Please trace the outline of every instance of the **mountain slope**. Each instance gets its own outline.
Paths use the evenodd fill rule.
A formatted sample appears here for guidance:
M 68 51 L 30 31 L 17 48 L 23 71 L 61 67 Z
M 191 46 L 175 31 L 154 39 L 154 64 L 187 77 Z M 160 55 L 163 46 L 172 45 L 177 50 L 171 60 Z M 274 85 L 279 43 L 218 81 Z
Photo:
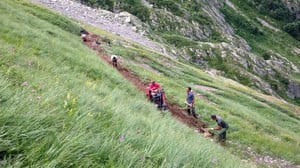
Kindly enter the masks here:
M 233 167 L 245 166 L 238 159 L 223 149 L 195 134 L 189 129 L 172 119 L 169 114 L 163 115 L 159 114 L 155 109 L 134 86 L 126 81 L 112 68 L 98 58 L 96 54 L 83 45 L 77 33 L 79 27 L 71 21 L 51 12 L 23 1 L 13 1 L 5 0 L 0 2 L 1 24 L 0 28 L 1 60 L 0 76 L 1 113 L 0 118 L 1 122 L 1 167 L 152 167 L 199 166 L 212 167 L 229 165 Z M 213 164 L 212 159 L 216 160 Z
M 299 102 L 300 93 L 299 74 L 299 56 L 300 52 L 299 47 L 300 43 L 296 40 L 300 32 L 298 1 L 263 0 L 263 1 L 250 0 L 246 2 L 238 0 L 226 0 L 222 1 L 212 0 L 198 0 L 188 1 L 166 0 L 162 1 L 158 0 L 128 0 L 120 1 L 112 0 L 102 1 L 100 4 L 94 1 L 88 0 L 81 0 L 80 2 L 93 6 L 99 6 L 108 9 L 117 13 L 121 11 L 127 11 L 140 18 L 144 23 L 142 24 L 131 16 L 127 24 L 131 24 L 137 31 L 147 35 L 165 45 L 163 51 L 175 57 L 193 62 L 203 69 L 209 69 L 213 68 L 219 70 L 222 75 L 238 81 L 243 84 L 260 90 L 268 94 L 276 96 L 295 103 Z M 290 33 L 294 38 L 289 35 Z
M 3 159 L 0 163 L 4 166 L 22 167 L 26 166 L 37 167 L 109 167 L 177 167 L 256 167 L 251 161 L 269 156 L 276 159 L 275 166 L 294 166 L 299 163 L 299 107 L 274 97 L 265 95 L 235 82 L 217 75 L 213 76 L 204 72 L 194 65 L 181 61 L 131 42 L 94 27 L 86 27 L 100 34 L 103 39 L 101 46 L 110 54 L 117 54 L 122 56 L 121 64 L 129 69 L 143 81 L 148 82 L 151 78 L 159 81 L 165 89 L 168 98 L 171 102 L 184 107 L 185 91 L 186 86 L 192 86 L 194 90 L 201 99 L 196 99 L 196 109 L 201 118 L 211 126 L 216 124 L 209 120 L 209 115 L 213 113 L 220 115 L 231 125 L 228 134 L 228 144 L 227 148 L 222 148 L 190 130 L 172 118 L 169 114 L 160 114 L 132 84 L 125 80 L 116 71 L 99 59 L 97 55 L 84 46 L 78 36 L 79 27 L 69 20 L 38 7 L 29 4 L 25 2 L 7 0 L 0 2 L 2 23 L 0 27 L 1 37 L 1 102 L 1 140 L 4 144 L 1 148 Z M 290 161 L 281 163 L 281 158 Z

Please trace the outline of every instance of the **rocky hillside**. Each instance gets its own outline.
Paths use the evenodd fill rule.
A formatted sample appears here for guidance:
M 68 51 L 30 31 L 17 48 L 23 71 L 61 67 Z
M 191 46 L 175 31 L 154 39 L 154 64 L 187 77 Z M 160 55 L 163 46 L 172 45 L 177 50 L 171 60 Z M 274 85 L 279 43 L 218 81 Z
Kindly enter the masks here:
M 295 68 L 299 67 L 297 55 L 290 48 L 297 50 L 297 41 L 282 31 L 284 24 L 270 16 L 265 17 L 251 7 L 251 1 L 243 6 L 234 1 L 223 4 L 211 1 L 177 2 L 180 6 L 173 6 L 164 2 L 123 0 L 113 4 L 111 9 L 107 0 L 99 0 L 106 10 L 91 8 L 70 0 L 6 0 L 0 0 L 0 56 L 0 90 L 1 130 L 0 167 L 213 167 L 271 167 L 298 168 L 300 163 L 300 116 L 300 107 L 286 101 L 262 93 L 219 75 L 228 76 L 248 85 L 254 82 L 247 77 L 252 75 L 254 79 L 270 85 L 270 93 L 284 97 L 286 93 L 281 93 L 275 89 L 276 83 L 265 76 L 259 76 L 252 69 L 252 63 L 263 69 L 267 66 L 269 61 L 274 61 L 273 52 L 284 56 L 287 63 L 293 62 Z M 219 115 L 230 125 L 226 147 L 221 147 L 199 133 L 203 128 L 198 124 L 203 123 L 209 128 L 217 124 L 209 118 L 211 114 Z M 165 90 L 168 110 L 159 112 L 156 106 L 150 103 L 143 92 L 150 80 L 158 81 Z M 186 86 L 191 86 L 195 94 L 197 119 L 185 113 Z M 274 76 L 284 87 L 284 78 L 297 81 L 297 73 L 285 69 L 286 76 Z M 121 56 L 120 66 L 115 69 L 108 63 L 112 54 Z M 84 38 L 80 38 L 81 26 L 91 33 Z M 174 117 L 187 124 L 190 128 L 177 121 Z M 41 3 L 41 7 L 30 2 Z M 135 5 L 140 8 L 133 8 L 129 5 Z M 250 59 L 245 62 L 239 63 L 244 59 Z M 293 25 L 296 20 L 289 20 Z M 297 89 L 297 83 L 293 88 Z M 73 18 L 69 19 L 63 15 Z
M 300 70 L 300 49 L 299 36 L 300 32 L 299 9 L 299 1 L 275 0 L 277 1 L 265 0 L 261 1 L 255 0 L 244 1 L 240 0 L 192 0 L 188 1 L 176 0 L 126 0 L 122 1 L 112 0 L 105 0 L 100 2 L 88 0 L 80 0 L 80 2 L 96 8 L 100 7 L 103 14 L 103 9 L 110 10 L 103 15 L 95 16 L 89 19 L 94 20 L 104 17 L 109 20 L 117 20 L 123 27 L 117 26 L 108 26 L 108 29 L 112 29 L 117 34 L 126 36 L 130 39 L 176 58 L 188 61 L 202 69 L 228 77 L 248 86 L 258 89 L 265 93 L 271 94 L 296 103 L 300 103 Z M 122 28 L 127 27 L 125 34 L 120 30 L 114 30 L 114 27 Z M 149 40 L 142 37 L 145 36 L 161 44 L 154 43 Z

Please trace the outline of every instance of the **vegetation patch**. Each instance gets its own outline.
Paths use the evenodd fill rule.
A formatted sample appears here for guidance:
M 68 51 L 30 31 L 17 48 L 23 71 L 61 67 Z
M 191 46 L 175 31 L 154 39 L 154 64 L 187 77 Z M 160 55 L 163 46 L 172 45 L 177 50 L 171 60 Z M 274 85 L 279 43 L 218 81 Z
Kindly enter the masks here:
M 42 8 L 28 3 L 20 3 L 24 6 L 24 10 L 29 13 L 39 18 L 39 19 L 47 21 L 54 25 L 59 27 L 64 30 L 74 34 L 78 36 L 81 29 L 78 25 L 68 19 L 61 17 L 58 16 L 60 15 L 51 12 L 45 13 L 42 11 L 46 10 Z M 49 31 L 48 32 L 50 35 L 54 35 L 53 32 Z
M 190 39 L 179 35 L 173 34 L 162 34 L 162 37 L 170 44 L 174 45 L 176 47 L 181 47 L 179 48 L 189 46 L 194 46 L 198 44 L 196 41 L 190 40 Z
M 218 77 L 212 77 L 190 64 L 157 53 L 137 45 L 123 46 L 113 42 L 109 52 L 135 61 L 124 63 L 131 71 L 142 79 L 153 79 L 160 82 L 164 87 L 168 100 L 183 107 L 186 96 L 186 87 L 200 85 L 218 88 L 217 92 L 211 92 L 196 87 L 192 89 L 197 93 L 203 93 L 211 103 L 196 98 L 196 111 L 211 127 L 215 126 L 215 122 L 209 119 L 210 114 L 216 114 L 222 116 L 230 125 L 228 132 L 228 145 L 225 149 L 198 134 L 192 130 L 173 119 L 169 113 L 159 113 L 153 105 L 147 101 L 143 94 L 127 81 L 109 65 L 105 63 L 92 51 L 84 45 L 78 36 L 48 20 L 36 16 L 47 15 L 52 19 L 64 20 L 47 10 L 36 10 L 28 5 L 21 5 L 25 1 L 12 0 L 1 0 L 0 5 L 0 17 L 1 21 L 0 32 L 0 107 L 1 111 L 0 120 L 0 141 L 3 146 L 3 159 L 0 163 L 2 167 L 184 167 L 256 167 L 251 162 L 251 157 L 248 162 L 241 161 L 240 156 L 234 156 L 229 152 L 250 147 L 258 153 L 276 156 L 299 164 L 299 124 L 299 120 L 292 115 L 294 106 L 286 102 L 280 109 L 259 93 L 251 89 L 234 82 Z M 147 62 L 150 67 L 160 72 L 160 76 L 148 70 L 138 64 Z M 225 61 L 220 58 L 216 58 L 215 64 Z M 166 61 L 171 63 L 172 67 L 165 66 Z M 242 145 L 236 148 L 231 142 Z
M 277 21 L 282 29 L 288 33 L 293 37 L 298 40 L 300 39 L 299 34 L 300 36 L 300 31 L 297 25 L 299 21 L 297 20 L 296 16 L 296 12 L 289 10 L 287 6 L 280 0 L 260 0 L 246 1 L 234 0 L 234 2 L 244 9 L 250 8 L 255 9 L 259 13 L 270 17 Z

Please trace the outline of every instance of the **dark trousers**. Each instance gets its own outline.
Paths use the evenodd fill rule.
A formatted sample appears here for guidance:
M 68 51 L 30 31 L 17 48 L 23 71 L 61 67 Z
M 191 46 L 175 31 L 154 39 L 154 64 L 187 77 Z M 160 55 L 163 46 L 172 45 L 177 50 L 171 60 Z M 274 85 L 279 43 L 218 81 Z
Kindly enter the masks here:
M 117 59 L 115 58 L 113 58 L 112 61 L 113 66 L 116 67 L 117 67 Z
M 226 140 L 226 132 L 228 128 L 222 128 L 219 133 L 218 136 L 218 141 L 221 142 L 225 142 Z
M 196 119 L 197 117 L 195 111 L 195 107 L 193 106 L 187 106 L 187 111 L 189 115 L 192 114 Z

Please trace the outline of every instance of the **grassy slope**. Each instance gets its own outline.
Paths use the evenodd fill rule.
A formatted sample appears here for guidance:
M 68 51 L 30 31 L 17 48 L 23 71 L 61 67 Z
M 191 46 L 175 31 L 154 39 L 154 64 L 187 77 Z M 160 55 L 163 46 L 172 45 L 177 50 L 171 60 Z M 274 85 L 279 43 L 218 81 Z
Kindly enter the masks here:
M 22 1 L 1 0 L 0 5 L 0 110 L 0 152 L 4 157 L 0 164 L 4 167 L 161 167 L 225 167 L 225 165 L 232 167 L 249 167 L 254 165 L 242 163 L 228 152 L 222 148 L 194 133 L 188 128 L 176 121 L 168 114 L 163 115 L 157 112 L 153 106 L 144 99 L 142 93 L 137 92 L 135 88 L 125 80 L 113 69 L 99 59 L 96 55 L 83 45 L 77 34 L 79 28 L 70 21 L 50 12 Z M 178 101 L 184 97 L 183 93 L 176 95 L 174 89 L 182 87 L 178 84 L 184 84 L 184 78 L 176 84 L 169 85 Z M 168 77 L 164 77 L 166 84 L 171 81 Z
M 128 45 L 114 45 L 112 49 L 109 46 L 110 53 L 119 54 L 128 60 L 127 65 L 143 79 L 156 79 L 164 85 L 168 97 L 171 97 L 172 101 L 183 105 L 185 87 L 199 85 L 199 84 L 211 86 L 220 90 L 212 94 L 195 88 L 197 92 L 206 95 L 212 103 L 208 103 L 203 100 L 197 101 L 197 111 L 207 121 L 209 121 L 208 115 L 212 113 L 217 113 L 225 117 L 229 122 L 231 126 L 229 133 L 230 137 L 233 142 L 231 148 L 234 152 L 238 151 L 242 153 L 244 149 L 250 146 L 261 154 L 270 154 L 274 156 L 280 157 L 300 163 L 299 128 L 300 120 L 299 115 L 294 114 L 299 112 L 299 107 L 289 104 L 272 97 L 264 95 L 253 90 L 242 86 L 229 80 L 215 79 L 209 77 L 200 71 L 178 62 L 138 46 L 124 47 Z M 299 57 L 290 49 L 299 46 L 299 42 L 292 38 L 288 34 L 281 32 L 275 32 L 261 25 L 255 18 L 258 17 L 270 21 L 269 18 L 260 15 L 243 1 L 233 0 L 236 5 L 245 15 L 241 15 L 227 6 L 223 11 L 225 13 L 227 21 L 231 23 L 238 34 L 248 41 L 253 49 L 253 52 L 261 56 L 272 51 L 279 53 L 299 66 Z M 144 63 L 159 73 L 154 73 L 146 69 Z M 108 35 L 100 31 L 100 34 Z M 187 42 L 182 40 L 182 43 Z
M 230 124 L 229 138 L 232 142 L 230 148 L 235 152 L 239 152 L 242 154 L 244 149 L 250 146 L 257 152 L 263 155 L 268 154 L 296 162 L 300 164 L 300 145 L 299 137 L 300 130 L 299 126 L 300 122 L 299 111 L 299 107 L 289 104 L 270 96 L 267 96 L 227 79 L 210 77 L 206 74 L 190 65 L 184 64 L 159 54 L 136 45 L 128 46 L 128 44 L 124 45 L 115 44 L 112 48 L 106 47 L 111 53 L 121 55 L 127 60 L 123 62 L 144 80 L 154 79 L 162 83 L 168 96 L 172 101 L 183 105 L 185 87 L 189 86 L 204 85 L 213 87 L 219 90 L 212 93 L 197 89 L 193 89 L 197 92 L 207 96 L 212 103 L 208 103 L 203 100 L 197 100 L 196 106 L 198 113 L 202 116 L 205 121 L 209 122 L 209 114 L 216 113 L 224 117 Z M 143 66 L 144 63 L 148 65 L 154 70 L 158 73 L 154 73 Z M 108 34 L 99 31 L 100 34 L 106 35 Z
M 172 101 L 183 105 L 185 86 L 191 86 L 204 85 L 213 87 L 219 90 L 215 92 L 209 92 L 197 89 L 194 86 L 196 92 L 206 96 L 212 103 L 197 99 L 196 108 L 205 121 L 209 122 L 209 114 L 216 113 L 224 117 L 230 124 L 229 138 L 234 152 L 238 151 L 242 153 L 245 148 L 250 146 L 258 152 L 262 154 L 269 154 L 284 158 L 299 163 L 300 150 L 299 142 L 299 138 L 300 128 L 299 130 L 300 116 L 295 114 L 295 110 L 299 112 L 299 107 L 285 103 L 275 98 L 266 96 L 243 86 L 230 80 L 219 78 L 212 78 L 201 71 L 190 66 L 172 60 L 162 59 L 163 56 L 152 52 L 135 48 L 127 48 L 120 46 L 114 46 L 112 53 L 121 55 L 127 59 L 133 60 L 137 63 L 133 65 L 131 60 L 128 66 L 144 79 L 154 79 L 163 84 L 167 95 Z M 147 64 L 161 74 L 159 75 L 153 74 L 145 69 L 141 64 Z M 166 68 L 164 61 L 176 68 Z M 143 57 L 142 61 L 138 57 Z M 232 144 L 239 144 L 237 146 Z

